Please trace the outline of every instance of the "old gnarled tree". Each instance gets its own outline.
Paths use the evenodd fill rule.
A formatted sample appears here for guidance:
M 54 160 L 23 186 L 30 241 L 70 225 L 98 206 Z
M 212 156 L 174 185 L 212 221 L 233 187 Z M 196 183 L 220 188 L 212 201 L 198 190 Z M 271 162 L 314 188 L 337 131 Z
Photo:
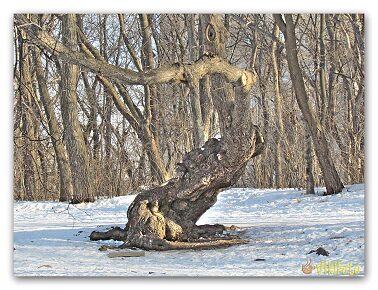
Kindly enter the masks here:
M 150 250 L 186 249 L 190 248 L 203 249 L 247 242 L 235 236 L 223 236 L 224 225 L 195 225 L 200 217 L 214 204 L 221 189 L 231 186 L 240 178 L 249 160 L 262 152 L 264 145 L 263 139 L 255 125 L 251 122 L 250 110 L 251 90 L 255 81 L 254 72 L 236 67 L 224 60 L 227 34 L 220 17 L 215 15 L 203 15 L 201 20 L 203 28 L 204 40 L 203 55 L 191 64 L 178 63 L 168 67 L 163 67 L 137 72 L 112 65 L 101 59 L 70 49 L 50 36 L 23 15 L 15 15 L 15 24 L 27 33 L 27 41 L 55 54 L 63 60 L 83 67 L 113 82 L 130 85 L 134 84 L 143 85 L 177 82 L 186 84 L 191 89 L 194 98 L 199 98 L 202 91 L 199 88 L 200 81 L 205 77 L 210 77 L 213 103 L 219 117 L 219 123 L 222 139 L 208 139 L 203 146 L 187 153 L 177 167 L 177 176 L 158 187 L 139 193 L 128 209 L 128 221 L 125 229 L 115 229 L 105 233 L 94 232 L 90 235 L 92 240 L 113 238 L 123 240 L 125 247 L 137 247 Z

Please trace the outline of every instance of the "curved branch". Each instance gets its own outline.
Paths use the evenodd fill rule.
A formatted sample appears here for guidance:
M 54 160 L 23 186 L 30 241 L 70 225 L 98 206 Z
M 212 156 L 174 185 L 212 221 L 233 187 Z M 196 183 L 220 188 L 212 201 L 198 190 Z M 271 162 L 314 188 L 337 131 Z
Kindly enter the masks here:
M 19 14 L 15 16 L 15 25 L 20 29 L 24 30 L 28 37 L 28 41 L 45 49 L 58 56 L 68 62 L 80 65 L 95 73 L 106 77 L 112 80 L 131 85 L 147 85 L 163 83 L 186 83 L 185 74 L 186 70 L 191 70 L 200 79 L 209 74 L 222 74 L 231 82 L 237 82 L 242 78 L 254 79 L 254 73 L 239 68 L 230 64 L 226 61 L 218 57 L 204 57 L 191 64 L 177 64 L 166 67 L 157 68 L 144 72 L 138 72 L 128 69 L 121 68 L 117 66 L 110 64 L 106 61 L 93 58 L 88 58 L 85 54 L 72 50 L 68 48 L 56 39 L 52 37 L 38 25 L 32 22 L 23 15 Z

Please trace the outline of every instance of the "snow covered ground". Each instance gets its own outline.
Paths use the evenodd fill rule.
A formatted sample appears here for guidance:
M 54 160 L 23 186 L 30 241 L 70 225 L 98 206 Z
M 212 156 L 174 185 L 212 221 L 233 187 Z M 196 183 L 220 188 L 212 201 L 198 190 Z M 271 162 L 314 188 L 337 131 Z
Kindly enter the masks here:
M 240 226 L 240 236 L 249 240 L 249 244 L 236 246 L 224 249 L 197 251 L 192 250 L 160 252 L 151 251 L 146 253 L 145 257 L 119 258 L 107 258 L 107 252 L 97 251 L 102 244 L 117 244 L 113 241 L 91 242 L 88 237 L 92 230 L 103 230 L 116 225 L 123 227 L 127 221 L 126 212 L 128 206 L 135 196 L 127 196 L 110 199 L 101 199 L 92 204 L 70 205 L 54 202 L 14 202 L 14 275 L 19 276 L 306 276 L 302 271 L 302 266 L 311 258 L 313 272 L 307 276 L 328 275 L 336 271 L 363 275 L 365 271 L 364 240 L 364 184 L 348 186 L 341 194 L 330 196 L 306 196 L 296 189 L 269 189 L 233 188 L 221 193 L 216 204 L 200 218 L 199 224 L 210 223 L 217 223 Z M 330 252 L 328 257 L 309 252 L 321 247 Z

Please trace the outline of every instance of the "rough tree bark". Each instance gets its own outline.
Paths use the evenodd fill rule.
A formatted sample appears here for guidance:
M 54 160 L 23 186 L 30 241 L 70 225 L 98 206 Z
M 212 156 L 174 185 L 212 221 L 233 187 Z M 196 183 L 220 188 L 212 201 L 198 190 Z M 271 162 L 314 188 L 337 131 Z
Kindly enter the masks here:
M 25 34 L 21 32 L 20 35 L 20 43 L 24 43 L 20 47 L 20 57 L 22 60 L 20 63 L 20 82 L 19 86 L 20 96 L 23 105 L 22 109 L 21 122 L 22 125 L 23 163 L 24 164 L 22 199 L 29 200 L 34 200 L 37 194 L 39 194 L 40 186 L 38 170 L 39 166 L 39 158 L 37 148 L 38 133 L 33 118 L 33 92 L 30 57 L 30 46 L 22 41 L 25 39 Z
M 69 157 L 70 166 L 72 174 L 73 192 L 73 198 L 70 202 L 77 203 L 88 201 L 94 201 L 91 185 L 89 165 L 89 156 L 88 152 L 78 118 L 77 99 L 76 91 L 79 71 L 77 66 L 67 61 L 63 61 L 62 67 L 61 98 L 60 97 L 64 132 L 64 136 Z M 77 50 L 76 16 L 72 14 L 68 14 L 63 16 L 62 26 L 63 44 L 69 49 L 73 51 Z
M 212 96 L 210 88 L 211 87 L 210 78 L 209 76 L 206 76 L 201 79 L 199 83 L 200 95 L 200 102 L 202 118 L 203 126 L 204 140 L 207 141 L 213 132 L 212 131 L 214 126 L 216 122 L 215 117 L 216 112 L 214 111 L 213 104 Z M 197 17 L 199 18 L 198 31 L 198 36 L 199 50 L 198 48 L 199 55 L 205 55 L 205 47 L 206 39 L 205 34 L 207 25 L 210 19 L 208 14 L 201 14 Z
M 249 93 L 255 81 L 255 74 L 249 71 L 242 71 L 239 78 L 231 82 L 220 70 L 216 75 L 209 75 L 215 91 L 214 95 L 216 102 L 215 106 L 219 114 L 222 140 L 211 138 L 200 148 L 196 148 L 185 155 L 182 163 L 179 163 L 177 168 L 178 176 L 163 185 L 141 193 L 137 196 L 128 209 L 128 222 L 124 231 L 120 229 L 113 230 L 111 237 L 121 237 L 127 247 L 133 246 L 151 250 L 192 249 L 205 249 L 247 242 L 238 237 L 221 235 L 225 227 L 221 225 L 195 225 L 199 218 L 217 201 L 217 196 L 221 189 L 233 185 L 240 178 L 249 160 L 262 152 L 264 145 L 263 139 L 255 126 L 251 123 L 249 106 L 250 102 Z M 222 48 L 226 40 L 225 30 L 219 16 L 211 16 L 207 24 L 208 28 L 206 36 L 209 42 L 206 47 L 206 56 L 202 58 L 212 58 L 214 54 L 222 56 L 224 52 Z M 186 70 L 185 74 L 187 82 L 197 85 L 199 81 L 198 72 L 189 66 Z M 109 238 L 109 232 L 103 233 L 94 232 L 90 235 L 92 240 Z M 214 45 L 210 42 L 219 42 Z
M 112 233 L 91 233 L 91 239 L 117 238 L 125 241 L 124 247 L 134 246 L 150 250 L 194 249 L 205 249 L 247 242 L 238 237 L 221 235 L 225 227 L 221 225 L 195 225 L 200 217 L 216 202 L 218 193 L 223 189 L 236 183 L 244 171 L 248 161 L 262 152 L 264 148 L 264 141 L 256 126 L 252 124 L 250 114 L 251 90 L 256 78 L 256 73 L 231 65 L 223 59 L 227 33 L 219 16 L 210 15 L 205 31 L 205 53 L 200 59 L 190 64 L 180 64 L 137 72 L 111 65 L 105 61 L 87 57 L 82 53 L 77 52 L 58 42 L 37 26 L 17 14 L 15 23 L 28 33 L 29 41 L 53 52 L 66 61 L 80 65 L 99 75 L 120 83 L 146 85 L 176 82 L 198 86 L 199 81 L 206 76 L 210 77 L 214 99 L 214 106 L 218 113 L 222 139 L 211 138 L 201 148 L 197 148 L 187 153 L 177 167 L 178 176 L 157 187 L 138 194 L 128 209 L 128 222 L 125 229 L 116 228 Z
M 191 84 L 190 100 L 192 116 L 193 130 L 193 139 L 194 147 L 199 147 L 204 143 L 205 139 L 205 133 L 203 121 L 202 116 L 202 110 L 205 110 L 205 108 L 201 108 L 200 91 L 200 85 L 196 86 L 193 84 Z M 194 14 L 185 15 L 188 37 L 189 62 L 194 62 L 196 58 L 195 49 L 196 46 L 195 41 L 194 20 L 195 16 Z
M 42 64 L 40 51 L 36 48 L 34 48 L 33 52 L 35 67 L 36 77 L 38 82 L 38 86 L 40 98 L 43 105 L 46 116 L 48 121 L 48 125 L 50 133 L 50 137 L 52 142 L 55 153 L 55 157 L 57 161 L 60 183 L 60 188 L 59 201 L 67 201 L 73 198 L 72 176 L 69 163 L 62 139 L 62 135 L 60 127 L 56 116 L 54 110 L 53 106 L 47 85 L 46 80 L 44 76 Z

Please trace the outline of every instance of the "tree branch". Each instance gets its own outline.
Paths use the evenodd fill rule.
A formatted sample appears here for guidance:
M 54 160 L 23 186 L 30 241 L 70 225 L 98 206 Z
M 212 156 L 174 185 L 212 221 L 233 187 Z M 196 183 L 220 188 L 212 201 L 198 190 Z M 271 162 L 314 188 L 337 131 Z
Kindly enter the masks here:
M 276 23 L 280 30 L 284 35 L 285 37 L 286 35 L 286 26 L 285 22 L 284 22 L 282 17 L 281 14 L 273 14 L 273 17 Z
M 122 36 L 122 38 L 132 59 L 133 63 L 139 72 L 143 71 L 142 65 L 140 60 L 137 56 L 137 54 L 133 48 L 132 47 L 126 33 L 125 22 L 124 15 L 122 14 L 118 14 L 120 27 L 120 32 Z
M 58 56 L 66 61 L 82 66 L 95 73 L 106 77 L 112 80 L 131 85 L 146 85 L 164 83 L 186 83 L 185 71 L 189 69 L 201 79 L 208 74 L 222 74 L 231 82 L 238 82 L 240 78 L 245 77 L 253 79 L 255 78 L 253 73 L 231 65 L 224 60 L 218 57 L 204 57 L 200 59 L 192 64 L 177 64 L 166 67 L 157 68 L 144 72 L 138 72 L 128 69 L 124 69 L 106 62 L 106 61 L 93 58 L 88 58 L 85 54 L 75 51 L 69 49 L 56 39 L 52 37 L 45 31 L 21 14 L 15 15 L 15 24 L 18 28 L 23 30 L 27 33 L 28 39 L 31 43 L 38 45 Z

